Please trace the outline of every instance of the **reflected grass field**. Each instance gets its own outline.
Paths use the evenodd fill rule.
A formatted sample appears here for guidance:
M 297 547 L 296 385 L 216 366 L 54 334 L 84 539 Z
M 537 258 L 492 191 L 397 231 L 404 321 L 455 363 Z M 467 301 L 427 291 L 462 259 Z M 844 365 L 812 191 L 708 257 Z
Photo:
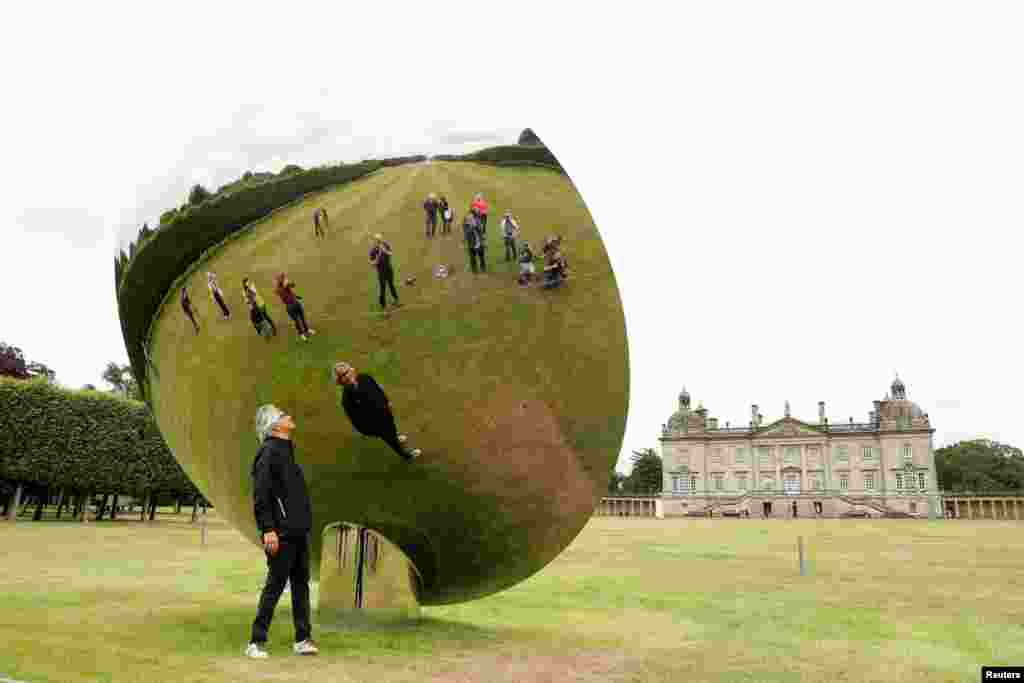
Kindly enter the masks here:
M 290 655 L 291 632 L 289 595 L 283 597 L 270 632 L 270 660 L 254 661 L 241 657 L 266 571 L 261 551 L 212 514 L 207 548 L 200 545 L 200 530 L 184 513 L 159 515 L 154 524 L 131 518 L 85 525 L 69 522 L 0 522 L 4 561 L 0 585 L 0 675 L 28 682 L 113 681 L 740 681 L 958 681 L 977 680 L 982 665 L 1024 663 L 1024 539 L 1021 524 L 1008 521 L 592 519 L 571 546 L 540 573 L 506 591 L 478 601 L 423 610 L 424 619 L 411 625 L 370 631 L 316 632 L 323 654 L 313 659 Z M 798 576 L 796 535 L 803 535 L 809 552 L 809 576 Z

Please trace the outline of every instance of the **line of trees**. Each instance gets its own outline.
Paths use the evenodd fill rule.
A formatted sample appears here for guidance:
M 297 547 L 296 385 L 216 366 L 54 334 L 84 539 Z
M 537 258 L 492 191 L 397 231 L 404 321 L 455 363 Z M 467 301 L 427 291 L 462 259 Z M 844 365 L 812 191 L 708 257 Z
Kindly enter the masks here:
M 953 492 L 963 493 L 1002 492 L 1024 492 L 1024 453 L 1018 448 L 987 439 L 978 439 L 958 442 L 935 451 L 935 465 L 940 488 Z
M 44 505 L 58 501 L 58 518 L 69 505 L 77 517 L 96 496 L 102 496 L 96 517 L 101 520 L 105 513 L 116 515 L 119 496 L 126 495 L 145 500 L 143 514 L 153 518 L 158 500 L 193 501 L 193 506 L 206 503 L 167 447 L 146 404 L 114 394 L 88 390 L 71 390 L 56 386 L 43 378 L 23 379 L 0 377 L 0 493 L 3 497 L 3 514 L 13 517 L 27 495 L 36 503 L 35 519 L 40 519 Z

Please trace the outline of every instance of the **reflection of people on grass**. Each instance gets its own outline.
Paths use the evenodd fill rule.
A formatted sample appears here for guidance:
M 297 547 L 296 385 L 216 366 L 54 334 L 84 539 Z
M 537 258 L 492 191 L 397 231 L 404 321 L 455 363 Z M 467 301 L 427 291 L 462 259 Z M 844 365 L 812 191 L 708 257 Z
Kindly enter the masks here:
M 275 292 L 285 305 L 288 314 L 295 324 L 301 339 L 307 341 L 309 336 L 316 333 L 306 322 L 303 306 L 301 302 L 302 298 L 294 293 L 295 284 L 288 279 L 286 273 L 280 273 L 275 279 Z
M 544 273 L 545 277 L 543 287 L 548 289 L 559 287 L 567 275 L 567 265 L 560 248 L 561 242 L 561 237 L 555 238 L 548 238 L 544 248 Z
M 442 195 L 439 202 L 439 208 L 442 220 L 442 234 L 450 234 L 453 220 L 453 212 L 445 196 Z
M 265 322 L 275 337 L 277 333 L 276 326 L 270 317 L 266 305 L 264 301 L 248 278 L 243 278 L 242 282 L 244 297 L 250 309 L 250 318 L 257 332 L 262 336 Z
M 505 252 L 505 262 L 512 261 L 517 259 L 516 246 L 516 239 L 519 234 L 519 227 L 512 216 L 510 211 L 506 211 L 502 221 L 502 233 L 504 238 Z
M 394 272 L 391 259 L 393 253 L 389 244 L 383 240 L 383 236 L 379 233 L 374 236 L 375 242 L 369 253 L 370 264 L 375 266 L 378 275 L 379 291 L 379 302 L 382 310 L 386 310 L 386 288 L 390 288 L 395 307 L 401 307 L 394 282 Z
M 470 210 L 466 216 L 463 223 L 464 239 L 468 250 L 471 270 L 475 273 L 478 272 L 478 260 L 480 270 L 486 273 L 486 263 L 485 256 L 486 244 L 480 221 L 476 213 Z
M 339 362 L 334 366 L 335 380 L 342 389 L 340 402 L 343 409 L 357 431 L 364 435 L 380 438 L 405 460 L 409 463 L 421 454 L 420 449 L 408 449 L 403 445 L 407 440 L 406 435 L 398 433 L 390 403 L 383 390 L 369 374 L 359 373 L 349 363 Z
M 182 286 L 181 293 L 181 304 L 184 312 L 193 324 L 196 336 L 198 335 L 200 329 L 197 320 L 197 314 L 193 307 L 192 303 L 187 291 L 187 286 Z
M 424 202 L 423 207 L 426 214 L 425 219 L 425 224 L 426 236 L 429 238 L 435 235 L 437 223 L 437 216 L 439 205 L 434 193 L 430 193 Z
M 481 193 L 477 193 L 471 205 L 471 208 L 476 210 L 479 218 L 481 233 L 486 237 L 487 220 L 489 208 L 489 204 L 488 203 Z
M 315 234 L 316 237 L 325 237 L 325 229 L 328 225 L 328 215 L 326 209 L 321 207 L 314 210 L 313 219 Z
M 223 293 L 217 282 L 215 274 L 207 271 L 208 288 L 211 293 L 211 295 L 219 307 L 225 320 L 229 319 L 231 315 L 229 310 L 225 302 Z
M 309 533 L 312 527 L 311 504 L 302 468 L 296 461 L 294 444 L 291 435 L 296 426 L 292 417 L 272 405 L 263 405 L 256 413 L 256 428 L 260 446 L 252 467 L 254 487 L 254 512 L 267 558 L 268 575 L 260 597 L 257 614 L 252 626 L 250 642 L 245 654 L 254 658 L 268 657 L 265 646 L 274 611 L 287 583 L 290 583 L 295 639 L 293 650 L 296 654 L 309 655 L 318 653 L 317 645 L 311 638 L 310 605 L 310 554 Z
M 535 272 L 534 255 L 528 243 L 524 240 L 520 246 L 518 259 L 520 267 L 519 285 L 526 286 L 532 281 L 532 276 Z

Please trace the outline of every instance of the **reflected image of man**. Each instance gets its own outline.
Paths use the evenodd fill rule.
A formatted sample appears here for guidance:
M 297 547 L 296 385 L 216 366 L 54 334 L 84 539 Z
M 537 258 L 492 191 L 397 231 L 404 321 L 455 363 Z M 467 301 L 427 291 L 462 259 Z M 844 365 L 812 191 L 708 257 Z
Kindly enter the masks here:
M 419 457 L 422 452 L 418 449 L 408 449 L 403 445 L 407 440 L 406 435 L 398 433 L 390 402 L 383 390 L 370 374 L 357 372 L 349 363 L 339 362 L 334 367 L 335 379 L 337 384 L 342 387 L 340 401 L 343 409 L 357 431 L 364 435 L 380 438 L 392 448 L 403 460 L 410 462 Z
M 260 598 L 257 615 L 253 623 L 250 640 L 245 655 L 254 658 L 264 658 L 268 656 L 265 646 L 274 611 L 287 583 L 290 583 L 295 637 L 293 651 L 300 655 L 315 655 L 319 650 L 311 635 L 309 582 L 310 578 L 310 550 L 309 535 L 312 525 L 311 504 L 302 468 L 296 461 L 291 435 L 296 426 L 292 417 L 272 405 L 264 405 L 256 413 L 256 431 L 261 444 L 251 470 L 254 481 L 254 511 L 267 557 L 268 576 Z

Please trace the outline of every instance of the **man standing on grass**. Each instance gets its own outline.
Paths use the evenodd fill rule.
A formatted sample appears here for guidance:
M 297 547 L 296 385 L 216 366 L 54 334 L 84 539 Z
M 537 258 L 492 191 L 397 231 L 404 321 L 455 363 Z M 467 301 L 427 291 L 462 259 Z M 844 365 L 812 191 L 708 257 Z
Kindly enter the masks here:
M 328 225 L 328 215 L 326 210 L 323 207 L 315 209 L 313 219 L 314 224 L 315 236 L 321 238 L 325 237 L 325 229 Z
M 392 253 L 390 245 L 383 240 L 383 236 L 379 233 L 374 236 L 375 243 L 369 254 L 370 265 L 374 265 L 378 273 L 379 291 L 379 302 L 382 310 L 386 310 L 386 288 L 390 288 L 395 307 L 401 307 L 394 282 L 394 273 L 391 259 Z
M 479 270 L 486 272 L 485 250 L 486 248 L 485 239 L 480 225 L 479 218 L 475 212 L 471 211 L 466 214 L 463 226 L 464 232 L 464 240 L 468 250 L 471 269 L 473 273 L 478 273 L 478 261 L 479 263 Z
M 364 435 L 380 438 L 392 448 L 405 462 L 411 462 L 422 454 L 419 449 L 408 449 L 403 445 L 407 440 L 406 435 L 398 433 L 390 402 L 382 389 L 372 376 L 365 373 L 359 373 L 348 362 L 339 362 L 334 367 L 335 381 L 342 389 L 340 400 L 341 405 L 356 430 Z
M 302 468 L 295 460 L 291 435 L 296 426 L 292 417 L 272 405 L 264 405 L 256 413 L 256 429 L 261 445 L 252 468 L 254 483 L 254 511 L 267 558 L 268 576 L 260 598 L 257 615 L 253 623 L 250 641 L 245 653 L 250 658 L 264 658 L 268 656 L 265 646 L 274 611 L 286 584 L 290 582 L 295 638 L 293 652 L 302 655 L 318 654 L 318 647 L 311 637 L 309 581 L 310 577 L 309 535 L 312 525 L 311 504 Z

